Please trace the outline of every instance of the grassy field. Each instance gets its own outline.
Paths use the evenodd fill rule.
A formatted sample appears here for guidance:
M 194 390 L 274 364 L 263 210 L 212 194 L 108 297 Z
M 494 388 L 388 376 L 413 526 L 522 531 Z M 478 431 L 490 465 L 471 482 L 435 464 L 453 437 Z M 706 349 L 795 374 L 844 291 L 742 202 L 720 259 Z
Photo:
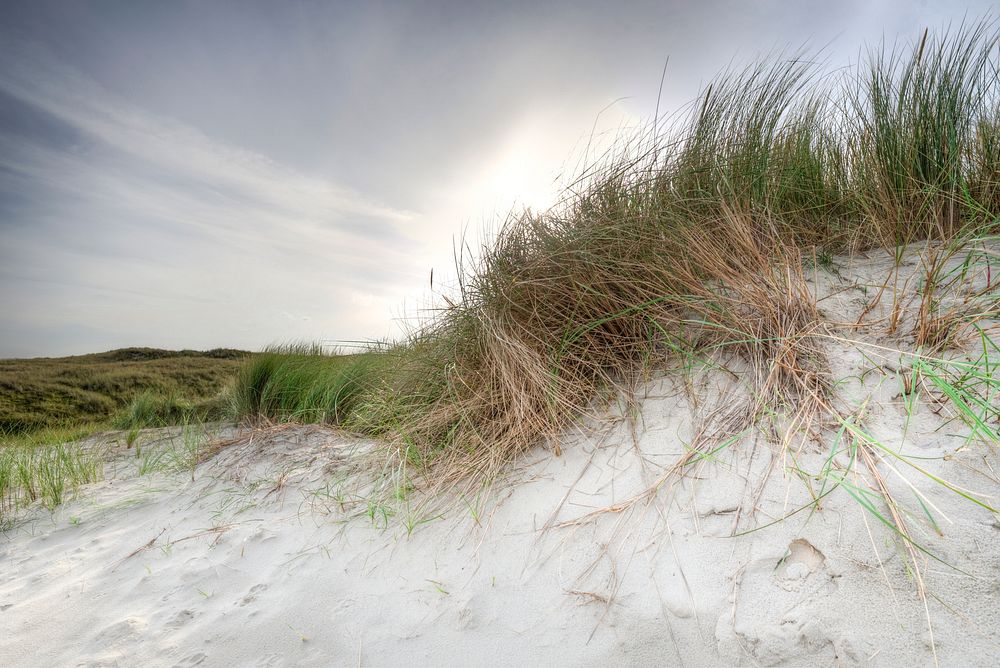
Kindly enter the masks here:
M 144 348 L 129 348 L 102 353 L 70 357 L 0 360 L 0 433 L 10 437 L 21 437 L 49 430 L 70 429 L 84 425 L 131 427 L 176 422 L 186 415 L 203 418 L 220 414 L 224 402 L 220 397 L 223 390 L 232 380 L 246 354 L 238 350 L 221 349 L 204 352 L 192 351 L 172 351 Z

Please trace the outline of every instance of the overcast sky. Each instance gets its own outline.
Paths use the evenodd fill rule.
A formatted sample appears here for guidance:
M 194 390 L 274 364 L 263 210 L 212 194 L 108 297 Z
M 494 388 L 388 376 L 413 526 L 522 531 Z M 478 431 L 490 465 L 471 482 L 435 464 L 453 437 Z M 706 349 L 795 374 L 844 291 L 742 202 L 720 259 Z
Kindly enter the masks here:
M 921 29 L 985 13 L 992 2 L 778 2 L 754 0 L 629 3 L 137 2 L 7 1 L 0 16 L 0 357 L 77 354 L 133 345 L 178 348 L 237 347 L 251 349 L 289 340 L 351 341 L 397 336 L 400 316 L 413 314 L 430 302 L 429 274 L 450 275 L 453 238 L 467 228 L 472 238 L 513 205 L 545 206 L 554 199 L 559 177 L 579 160 L 592 129 L 614 131 L 652 118 L 663 63 L 670 56 L 660 110 L 687 103 L 719 69 L 774 49 L 810 43 L 836 65 L 855 61 L 862 42 L 914 38 Z

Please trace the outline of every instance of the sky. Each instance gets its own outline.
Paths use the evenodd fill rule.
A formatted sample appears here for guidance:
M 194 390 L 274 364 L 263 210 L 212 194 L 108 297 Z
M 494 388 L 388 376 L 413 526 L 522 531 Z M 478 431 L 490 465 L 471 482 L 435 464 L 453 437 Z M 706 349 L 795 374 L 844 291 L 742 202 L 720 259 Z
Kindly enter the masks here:
M 454 273 L 453 246 L 462 237 L 475 247 L 513 207 L 549 207 L 568 176 L 612 138 L 688 102 L 721 69 L 779 50 L 809 46 L 834 67 L 856 62 L 863 44 L 915 40 L 922 29 L 986 14 L 992 2 L 704 0 L 697 2 L 176 2 L 5 1 L 0 8 L 0 358 L 80 354 L 128 346 L 259 349 L 270 344 L 295 341 L 352 342 L 398 337 L 446 294 Z

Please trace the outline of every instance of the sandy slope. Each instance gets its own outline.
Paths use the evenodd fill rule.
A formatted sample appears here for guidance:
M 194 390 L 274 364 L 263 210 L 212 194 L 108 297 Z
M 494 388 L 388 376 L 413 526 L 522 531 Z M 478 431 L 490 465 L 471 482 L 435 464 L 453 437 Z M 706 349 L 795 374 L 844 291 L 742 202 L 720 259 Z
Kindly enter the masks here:
M 653 378 L 638 388 L 639 416 L 615 404 L 601 408 L 610 419 L 568 433 L 561 458 L 539 449 L 486 504 L 476 500 L 406 531 L 406 511 L 379 528 L 336 481 L 363 442 L 318 428 L 299 427 L 245 436 L 190 473 L 136 475 L 134 458 L 123 452 L 108 469 L 109 478 L 53 514 L 37 509 L 0 541 L 0 666 L 107 665 L 450 665 L 927 665 L 933 663 L 928 616 L 940 665 L 989 666 L 1000 664 L 1000 525 L 992 515 L 900 464 L 900 473 L 939 510 L 940 537 L 916 516 L 911 524 L 921 544 L 964 573 L 927 557 L 919 562 L 929 591 L 925 610 L 897 539 L 842 489 L 824 498 L 821 508 L 734 538 L 731 534 L 767 524 L 810 502 L 806 484 L 786 471 L 790 461 L 762 438 L 748 440 L 666 482 L 657 495 L 635 498 L 681 455 L 705 417 L 738 399 L 713 373 L 697 377 L 697 403 L 676 374 Z M 871 395 L 871 423 L 881 437 L 960 487 L 999 498 L 997 450 L 965 442 L 963 428 L 922 406 L 907 425 L 896 386 L 858 370 L 869 363 L 854 346 L 829 344 L 834 373 L 849 404 Z M 835 287 L 864 273 L 885 271 L 879 259 L 820 280 L 825 311 L 846 316 L 864 301 Z M 804 443 L 796 462 L 814 472 L 826 457 L 821 444 Z M 889 473 L 889 485 L 913 508 L 913 492 L 900 476 Z M 881 346 L 886 340 L 870 333 L 868 341 Z

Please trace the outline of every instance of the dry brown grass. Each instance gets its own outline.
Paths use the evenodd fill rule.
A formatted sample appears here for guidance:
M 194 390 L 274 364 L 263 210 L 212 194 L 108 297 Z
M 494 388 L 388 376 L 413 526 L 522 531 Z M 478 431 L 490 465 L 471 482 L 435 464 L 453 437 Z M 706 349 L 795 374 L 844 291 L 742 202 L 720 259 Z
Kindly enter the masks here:
M 392 348 L 357 381 L 349 410 L 332 418 L 339 424 L 384 440 L 374 469 L 386 480 L 386 492 L 405 496 L 414 486 L 465 493 L 504 474 L 516 458 L 542 442 L 558 454 L 560 434 L 570 425 L 589 416 L 600 393 L 629 392 L 638 371 L 695 356 L 730 366 L 747 388 L 751 400 L 731 428 L 776 415 L 786 430 L 811 434 L 833 410 L 828 369 L 821 342 L 826 329 L 803 274 L 804 259 L 858 248 L 887 247 L 924 239 L 953 240 L 997 230 L 996 114 L 999 31 L 989 19 L 924 36 L 909 47 L 873 50 L 857 70 L 828 77 L 805 57 L 776 57 L 719 76 L 685 112 L 643 128 L 569 184 L 561 203 L 549 211 L 513 213 L 483 248 L 459 258 L 460 285 L 430 321 L 417 324 L 408 340 Z M 955 338 L 934 319 L 944 312 L 928 307 L 920 337 L 939 342 Z M 281 359 L 262 375 L 263 381 L 280 376 Z
M 679 219 L 667 235 L 662 221 L 636 207 L 628 217 L 567 232 L 566 221 L 550 216 L 511 219 L 464 288 L 464 300 L 452 306 L 427 337 L 438 345 L 449 344 L 454 356 L 445 368 L 445 386 L 428 409 L 406 417 L 405 428 L 387 432 L 389 465 L 397 480 L 407 472 L 432 471 L 422 482 L 437 491 L 497 478 L 514 459 L 539 443 L 547 443 L 558 454 L 560 433 L 574 421 L 591 413 L 593 397 L 600 391 L 627 392 L 640 369 L 665 362 L 668 355 L 710 355 L 734 361 L 743 372 L 752 402 L 742 410 L 746 421 L 758 420 L 765 412 L 787 411 L 794 426 L 807 428 L 829 396 L 828 370 L 817 335 L 823 329 L 813 296 L 805 280 L 800 250 L 782 240 L 767 217 L 732 211 L 694 224 Z M 397 379 L 396 393 L 430 395 L 425 376 L 414 372 Z M 432 469 L 415 465 L 433 462 Z
M 961 347 L 975 337 L 977 324 L 986 320 L 995 319 L 1000 310 L 1000 276 L 992 275 L 997 261 L 988 248 L 975 243 L 957 244 L 929 244 L 922 255 L 922 283 L 918 291 L 919 302 L 912 331 L 917 346 L 931 352 Z

